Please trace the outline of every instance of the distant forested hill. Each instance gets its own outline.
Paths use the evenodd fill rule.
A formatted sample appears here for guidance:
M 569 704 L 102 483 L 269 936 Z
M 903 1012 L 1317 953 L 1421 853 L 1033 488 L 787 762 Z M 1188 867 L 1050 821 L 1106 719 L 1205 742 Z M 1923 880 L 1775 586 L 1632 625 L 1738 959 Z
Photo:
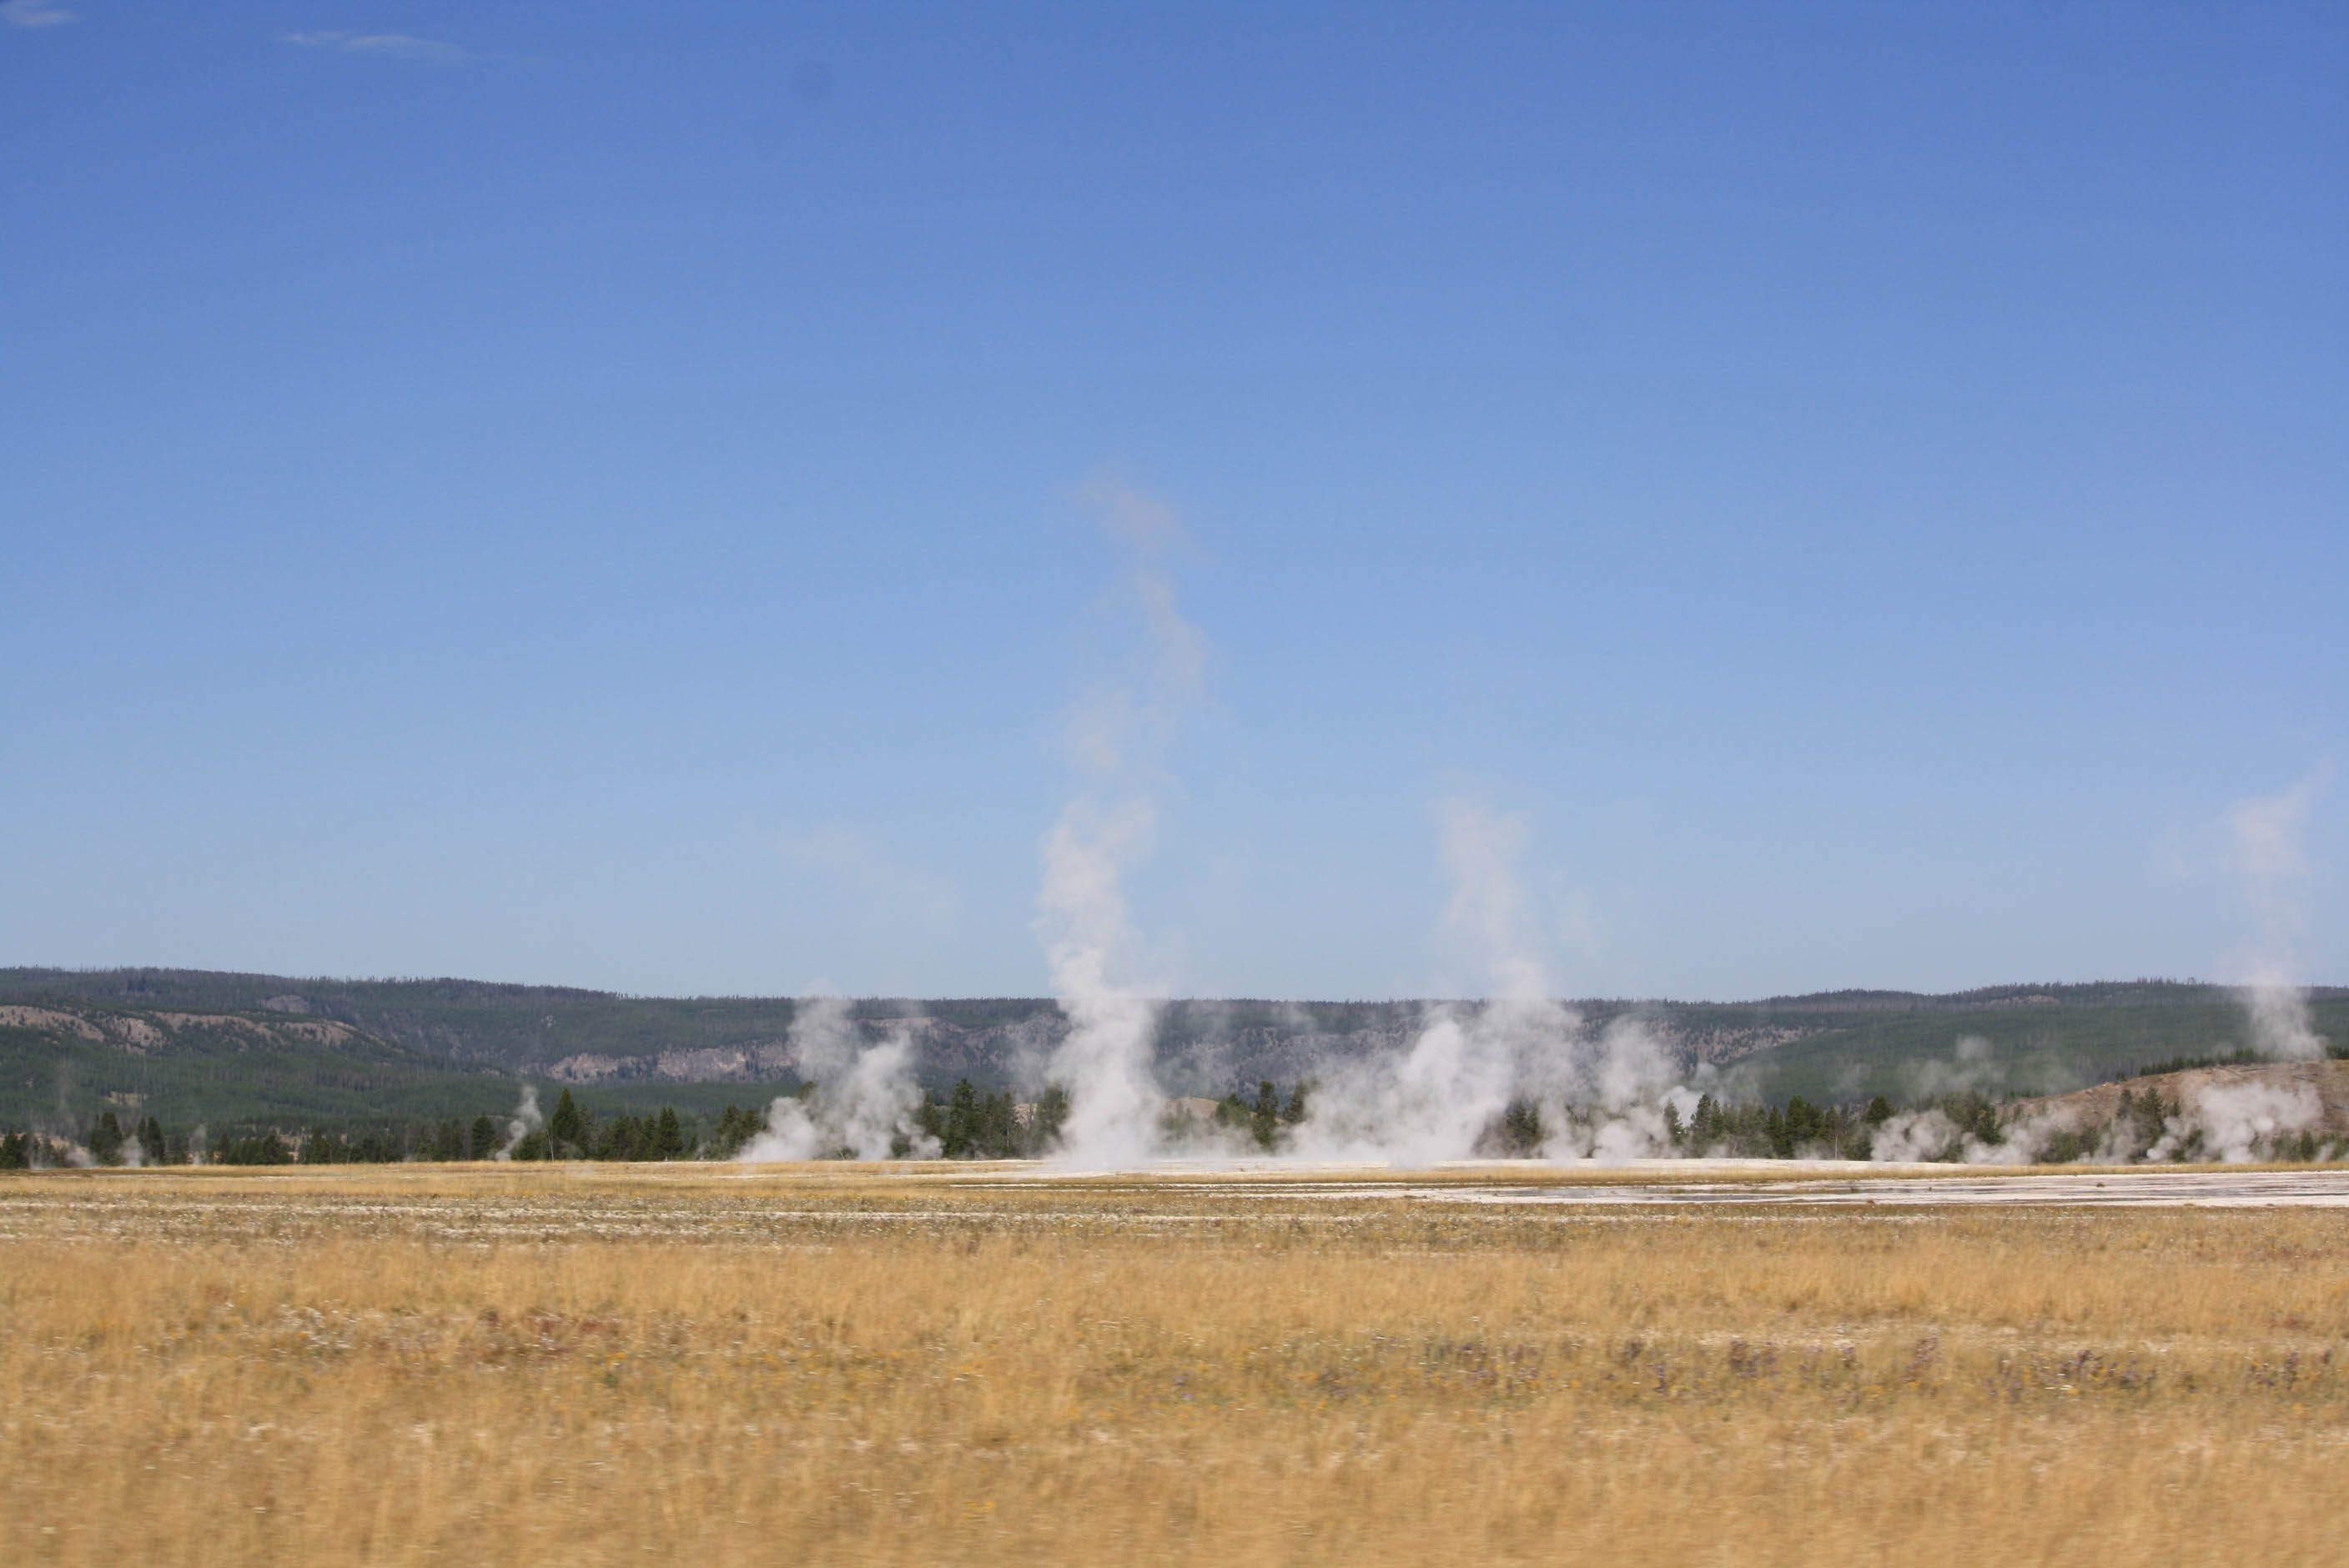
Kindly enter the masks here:
M 468 1115 L 512 1105 L 517 1079 L 575 1087 L 584 1098 L 616 1110 L 663 1102 L 706 1109 L 796 1084 L 786 1045 L 796 1006 L 790 998 L 644 998 L 588 990 L 440 979 L 354 981 L 166 969 L 72 970 L 0 968 L 0 1124 L 44 1113 L 85 1118 L 100 1099 L 129 1096 L 180 1119 Z M 2169 1057 L 2225 1054 L 2248 1042 L 2242 1010 L 2227 990 L 2199 985 L 2146 982 L 2004 986 L 1946 995 L 1856 990 L 1731 1004 L 1595 1000 L 1574 1004 L 1594 1033 L 1630 1018 L 1647 1030 L 1685 1071 L 1708 1071 L 1730 1093 L 1773 1100 L 1920 1097 L 1959 1083 L 2008 1095 L 2069 1089 Z M 1158 1074 L 1170 1092 L 1216 1095 L 1265 1078 L 1288 1084 L 1338 1060 L 1407 1046 L 1421 1026 L 1425 1003 L 1195 1001 L 1172 1003 L 1161 1020 Z M 851 1018 L 868 1040 L 903 1026 L 916 1033 L 919 1075 L 936 1088 L 967 1077 L 983 1089 L 1030 1079 L 1067 1028 L 1049 999 L 857 1001 Z M 2349 992 L 2317 992 L 2318 1030 L 2349 1045 Z
M 512 1104 L 515 1091 L 502 1079 L 460 1070 L 336 1020 L 173 1008 L 139 1009 L 47 998 L 0 1002 L 0 1125 L 78 1128 L 102 1109 L 162 1113 L 180 1122 L 215 1120 L 308 1122 L 364 1118 L 407 1119 L 428 1114 L 478 1113 Z

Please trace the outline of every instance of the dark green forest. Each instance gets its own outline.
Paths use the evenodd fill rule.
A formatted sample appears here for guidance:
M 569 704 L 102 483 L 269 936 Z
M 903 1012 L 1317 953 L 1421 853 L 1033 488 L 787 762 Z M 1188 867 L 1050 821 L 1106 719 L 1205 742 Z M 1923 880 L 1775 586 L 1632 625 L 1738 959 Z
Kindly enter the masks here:
M 139 1015 L 211 1012 L 266 1022 L 333 1020 L 367 1037 L 363 1046 L 238 1070 L 214 1051 L 204 1069 L 188 1073 L 157 1061 L 109 1088 L 167 1096 L 194 1116 L 339 1114 L 331 1091 L 347 1085 L 410 1116 L 453 1113 L 468 1077 L 585 1082 L 642 1107 L 663 1095 L 714 1111 L 726 1096 L 691 1096 L 688 1085 L 793 1085 L 781 1048 L 797 1012 L 789 997 L 647 998 L 598 991 L 450 979 L 343 980 L 165 969 L 0 968 L 0 1003 L 60 1004 Z M 1996 1054 L 2003 1094 L 2060 1092 L 2167 1056 L 2223 1054 L 2249 1044 L 2242 1009 L 2226 988 L 2189 982 L 2147 980 L 2083 985 L 2019 984 L 1946 995 L 1852 990 L 1727 1004 L 1591 998 L 1570 1003 L 1594 1030 L 1628 1016 L 1741 1077 L 1738 1092 L 1769 1099 L 1914 1095 L 1918 1064 L 1950 1056 L 1960 1037 L 1981 1037 Z M 1220 1096 L 1234 1083 L 1305 1073 L 1315 1057 L 1402 1042 L 1419 1026 L 1423 1002 L 1173 1001 L 1160 1016 L 1159 1077 L 1172 1093 Z M 1062 1026 L 1047 998 L 857 1000 L 850 1016 L 872 1039 L 903 1018 L 919 1017 L 919 1075 L 940 1087 L 968 1077 L 981 1091 L 1010 1088 L 1017 1061 Z M 0 1118 L 22 1118 L 57 1094 L 31 1038 L 0 1028 Z M 2312 993 L 2319 1032 L 2349 1038 L 2349 992 L 2323 986 Z
M 0 969 L 0 1121 L 26 1160 L 41 1148 L 97 1150 L 119 1132 L 130 1160 L 252 1156 L 337 1160 L 536 1158 L 542 1146 L 508 1131 L 525 1082 L 580 1119 L 543 1130 L 548 1158 L 727 1158 L 755 1132 L 774 1096 L 802 1091 L 785 1048 L 796 1006 L 788 998 L 640 998 L 585 990 L 443 979 L 343 981 L 165 969 Z M 1855 1147 L 1870 1108 L 1942 1106 L 1962 1122 L 1953 1081 L 1986 1104 L 2123 1078 L 2152 1068 L 2240 1059 L 2250 1045 L 2243 1009 L 2230 991 L 2196 983 L 2139 981 L 2082 985 L 2025 985 L 1946 995 L 1853 991 L 1726 1004 L 1593 1000 L 1573 1004 L 1594 1033 L 1628 1017 L 1706 1068 L 1707 1110 L 1676 1139 L 1763 1156 L 1792 1149 Z M 1216 1099 L 1216 1122 L 1267 1150 L 1278 1148 L 1316 1066 L 1406 1042 L 1424 1017 L 1422 1002 L 1282 1002 L 1244 1000 L 1172 1002 L 1161 1015 L 1159 1076 L 1171 1090 Z M 872 1042 L 916 1019 L 916 1072 L 926 1088 L 913 1136 L 954 1156 L 1019 1157 L 1044 1147 L 1050 1106 L 1021 1113 L 1011 1091 L 1017 1063 L 1056 1037 L 1061 1019 L 1050 1001 L 1013 998 L 851 1004 L 850 1023 Z M 2333 1041 L 2349 1043 L 2349 993 L 2313 992 L 2315 1027 Z M 1487 1150 L 1511 1152 L 1543 1140 L 1523 1107 L 1486 1133 Z

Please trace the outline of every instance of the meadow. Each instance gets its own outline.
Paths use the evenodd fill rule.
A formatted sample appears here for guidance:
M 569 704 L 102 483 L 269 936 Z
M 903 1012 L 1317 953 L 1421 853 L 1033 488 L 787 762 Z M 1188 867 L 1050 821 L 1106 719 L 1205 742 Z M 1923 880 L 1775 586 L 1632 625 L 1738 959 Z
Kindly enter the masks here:
M 997 1168 L 403 1167 L 254 1172 L 202 1169 L 34 1173 L 0 1178 L 0 1561 L 31 1563 L 2335 1563 L 2349 1511 L 2336 1477 L 2349 1456 L 2349 1211 L 1508 1208 L 1453 1200 L 1443 1178 L 1330 1183 L 1205 1176 L 1040 1181 Z

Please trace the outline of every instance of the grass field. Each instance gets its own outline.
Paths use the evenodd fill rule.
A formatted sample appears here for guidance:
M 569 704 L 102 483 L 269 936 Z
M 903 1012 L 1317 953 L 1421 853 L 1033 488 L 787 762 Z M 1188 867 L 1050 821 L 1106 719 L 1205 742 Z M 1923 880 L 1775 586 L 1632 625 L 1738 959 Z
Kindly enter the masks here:
M 2342 1560 L 2349 1451 L 2349 1211 L 1523 1210 L 1403 1196 L 1209 1179 L 1032 1181 L 979 1171 L 406 1168 L 264 1174 L 191 1171 L 51 1173 L 0 1181 L 0 1562 L 78 1563 L 2327 1563 Z

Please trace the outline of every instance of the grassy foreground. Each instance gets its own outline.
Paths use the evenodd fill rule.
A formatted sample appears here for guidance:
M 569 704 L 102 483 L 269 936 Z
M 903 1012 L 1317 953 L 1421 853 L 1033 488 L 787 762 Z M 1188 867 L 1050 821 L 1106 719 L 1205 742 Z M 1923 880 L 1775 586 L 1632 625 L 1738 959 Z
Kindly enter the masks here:
M 32 1563 L 2330 1563 L 2340 1561 L 2349 1432 L 2349 1215 L 2321 1211 L 1532 1211 L 1190 1181 L 1075 1183 L 872 1173 L 402 1168 L 321 1173 L 88 1172 L 0 1181 L 0 1561 Z

